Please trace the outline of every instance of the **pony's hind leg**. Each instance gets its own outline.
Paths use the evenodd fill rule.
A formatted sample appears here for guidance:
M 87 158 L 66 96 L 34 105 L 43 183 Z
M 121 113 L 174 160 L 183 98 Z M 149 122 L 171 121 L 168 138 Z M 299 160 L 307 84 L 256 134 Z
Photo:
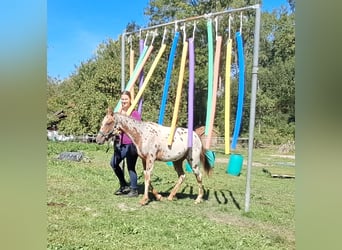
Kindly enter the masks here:
M 185 178 L 185 176 L 182 164 L 183 160 L 181 160 L 173 162 L 175 171 L 177 172 L 178 176 L 178 180 L 167 199 L 171 201 L 172 201 L 174 197 L 178 191 L 178 190 L 183 182 Z
M 204 200 L 202 199 L 204 194 L 202 180 L 202 175 L 199 167 L 199 163 L 200 162 L 196 163 L 195 164 L 192 168 L 193 171 L 197 181 L 198 185 L 198 195 L 195 201 L 196 205 Z M 196 161 L 195 161 L 193 162 L 198 162 Z

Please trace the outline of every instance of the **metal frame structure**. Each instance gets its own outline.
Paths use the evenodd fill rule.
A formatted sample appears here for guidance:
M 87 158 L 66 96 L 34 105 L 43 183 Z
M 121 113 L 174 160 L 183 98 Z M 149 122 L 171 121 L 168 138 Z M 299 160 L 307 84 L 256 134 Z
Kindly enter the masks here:
M 126 36 L 135 33 L 139 32 L 171 25 L 175 25 L 204 18 L 212 18 L 218 16 L 235 12 L 239 12 L 252 9 L 256 11 L 255 20 L 254 42 L 253 53 L 251 91 L 250 109 L 249 130 L 248 150 L 247 173 L 246 180 L 245 203 L 244 211 L 247 212 L 250 210 L 250 206 L 251 172 L 254 140 L 255 115 L 257 86 L 258 68 L 259 48 L 260 34 L 261 12 L 261 7 L 260 3 L 255 5 L 249 6 L 241 8 L 232 9 L 228 9 L 224 11 L 206 14 L 202 15 L 174 21 L 140 29 L 139 31 L 129 32 L 124 32 L 121 37 L 121 89 L 123 90 L 125 87 L 125 40 Z

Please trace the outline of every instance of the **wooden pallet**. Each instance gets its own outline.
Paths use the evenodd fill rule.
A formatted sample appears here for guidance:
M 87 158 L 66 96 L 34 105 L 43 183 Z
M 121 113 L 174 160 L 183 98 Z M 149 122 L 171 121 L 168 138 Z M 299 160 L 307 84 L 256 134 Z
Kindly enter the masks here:
M 263 168 L 262 170 L 265 174 L 266 173 L 273 178 L 295 178 L 295 175 L 294 174 L 282 173 L 276 173 L 272 171 L 271 173 L 268 169 Z
M 295 176 L 293 175 L 279 174 L 272 174 L 271 172 L 271 177 L 276 178 L 295 178 Z

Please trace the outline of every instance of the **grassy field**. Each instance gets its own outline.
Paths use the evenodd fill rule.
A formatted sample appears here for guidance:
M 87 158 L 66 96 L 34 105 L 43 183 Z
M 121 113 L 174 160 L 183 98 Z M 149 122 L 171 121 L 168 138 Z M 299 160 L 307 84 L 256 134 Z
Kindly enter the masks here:
M 139 197 L 129 198 L 113 195 L 119 184 L 109 164 L 112 150 L 106 153 L 106 145 L 87 144 L 72 142 L 65 143 L 48 141 L 47 163 L 47 249 L 188 249 L 295 249 L 295 180 L 291 178 L 271 178 L 272 173 L 295 175 L 294 158 L 287 155 L 280 155 L 276 149 L 254 149 L 251 179 L 251 189 L 250 212 L 244 213 L 246 181 L 246 161 L 240 176 L 233 176 L 226 173 L 228 157 L 218 150 L 213 174 L 203 180 L 205 191 L 204 202 L 196 205 L 193 201 L 197 195 L 197 183 L 192 173 L 188 173 L 175 201 L 155 201 L 152 196 L 149 204 L 141 207 L 138 202 L 142 198 L 143 188 L 143 173 L 140 158 L 137 164 L 139 191 Z M 176 172 L 165 163 L 156 162 L 152 179 L 155 188 L 166 197 L 177 180 Z M 56 159 L 61 152 L 82 151 L 85 156 L 81 162 Z M 239 153 L 247 160 L 247 149 L 240 149 Z

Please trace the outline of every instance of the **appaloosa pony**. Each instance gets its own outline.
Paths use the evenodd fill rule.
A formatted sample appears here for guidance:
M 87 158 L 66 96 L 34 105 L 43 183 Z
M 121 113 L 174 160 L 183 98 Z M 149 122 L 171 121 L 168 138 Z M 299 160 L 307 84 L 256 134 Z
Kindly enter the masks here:
M 168 139 L 171 129 L 170 127 L 166 127 L 153 122 L 148 122 L 138 121 L 128 116 L 118 113 L 114 113 L 111 109 L 107 109 L 107 113 L 102 122 L 100 130 L 96 138 L 97 144 L 102 144 L 120 130 L 124 132 L 131 138 L 137 149 L 138 155 L 142 160 L 144 171 L 144 181 L 145 185 L 144 194 L 140 204 L 144 205 L 148 203 L 148 193 L 150 189 L 158 201 L 163 198 L 151 184 L 151 174 L 156 160 L 166 162 L 168 161 L 173 162 L 174 168 L 178 175 L 178 180 L 168 197 L 168 201 L 173 199 L 185 178 L 185 174 L 183 170 L 183 162 L 186 158 L 192 169 L 198 184 L 198 195 L 194 203 L 201 203 L 203 195 L 202 175 L 200 169 L 200 163 L 201 161 L 206 173 L 210 175 L 211 169 L 209 161 L 205 153 L 205 150 L 198 135 L 194 131 L 192 134 L 193 138 L 192 157 L 189 159 L 187 140 L 188 134 L 188 130 L 184 128 L 177 128 L 175 131 L 172 145 L 168 147 Z

